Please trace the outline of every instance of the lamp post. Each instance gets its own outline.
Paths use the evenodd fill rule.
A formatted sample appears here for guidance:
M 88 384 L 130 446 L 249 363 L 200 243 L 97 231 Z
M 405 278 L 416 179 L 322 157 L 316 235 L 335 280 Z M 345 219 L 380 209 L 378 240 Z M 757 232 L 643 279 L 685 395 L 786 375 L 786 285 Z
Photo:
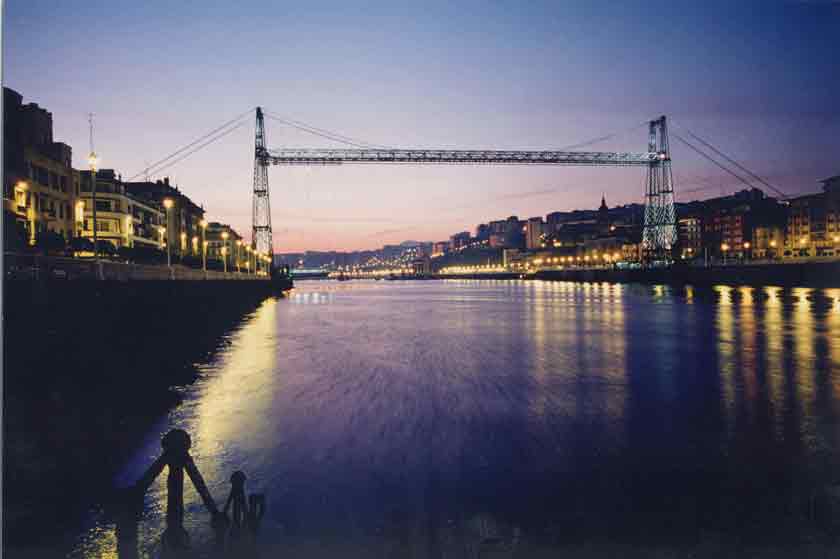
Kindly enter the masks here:
M 206 234 L 206 230 L 208 223 L 206 219 L 202 219 L 199 223 L 202 231 L 202 251 L 203 271 L 206 272 L 206 263 L 207 249 Z
M 167 257 L 167 264 L 171 269 L 171 252 L 170 217 L 170 211 L 174 204 L 173 200 L 170 198 L 166 198 L 162 201 L 166 211 L 166 235 Z
M 97 193 L 96 177 L 98 158 L 95 152 L 91 150 L 88 160 L 90 172 L 92 193 L 92 223 L 93 231 L 94 253 L 94 260 L 98 265 L 97 222 L 96 191 Z
M 237 239 L 236 242 L 236 267 L 237 273 L 240 273 L 240 255 L 242 243 L 241 239 Z
M 749 251 L 751 246 L 751 242 L 745 242 L 743 243 L 744 253 L 744 260 L 749 259 Z
M 721 248 L 722 251 L 724 256 L 724 267 L 726 264 L 726 259 L 727 253 L 729 249 L 729 245 L 726 243 L 722 243 Z
M 227 231 L 223 231 L 221 234 L 223 241 L 223 245 L 221 253 L 222 253 L 223 259 L 224 268 L 224 272 L 227 272 L 227 266 L 228 242 L 229 234 Z

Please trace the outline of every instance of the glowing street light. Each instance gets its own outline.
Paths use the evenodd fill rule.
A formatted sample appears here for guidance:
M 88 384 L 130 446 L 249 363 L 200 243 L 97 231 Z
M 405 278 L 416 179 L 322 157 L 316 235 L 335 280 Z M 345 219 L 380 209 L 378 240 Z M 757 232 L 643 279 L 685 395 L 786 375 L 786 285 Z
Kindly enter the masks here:
M 236 265 L 237 273 L 241 273 L 240 266 L 241 252 L 242 240 L 237 238 L 236 243 Z
M 170 211 L 174 204 L 173 200 L 170 198 L 166 198 L 163 200 L 163 204 L 166 211 L 166 228 L 167 236 L 166 234 L 167 256 L 167 264 L 171 269 L 171 236 L 169 230 L 171 218 L 170 217 Z
M 723 253 L 724 257 L 724 265 L 726 265 L 726 259 L 727 253 L 730 247 L 727 243 L 722 243 L 721 245 L 721 249 Z
M 223 257 L 224 263 L 224 271 L 227 272 L 227 256 L 228 252 L 227 247 L 227 242 L 230 234 L 226 231 L 221 232 L 221 237 L 223 240 L 223 245 L 221 253 Z
M 93 230 L 94 252 L 94 259 L 98 262 L 97 222 L 97 214 L 96 199 L 97 185 L 96 176 L 99 160 L 91 145 L 91 150 L 88 159 L 91 180 L 92 202 L 92 222 Z
M 199 223 L 202 231 L 202 253 L 203 267 L 203 271 L 206 272 L 206 261 L 207 251 L 206 230 L 208 223 L 206 219 L 202 219 Z

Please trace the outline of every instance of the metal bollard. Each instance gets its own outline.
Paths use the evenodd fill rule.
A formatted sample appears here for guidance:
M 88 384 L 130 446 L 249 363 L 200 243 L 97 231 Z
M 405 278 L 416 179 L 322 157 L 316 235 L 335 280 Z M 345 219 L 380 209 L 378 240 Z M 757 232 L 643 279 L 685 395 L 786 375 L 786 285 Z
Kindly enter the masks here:
M 247 478 L 242 471 L 235 471 L 231 477 L 231 491 L 224 508 L 225 516 L 232 505 L 232 511 L 230 530 L 230 541 L 239 540 L 245 527 L 253 538 L 257 534 L 260 522 L 265 513 L 265 498 L 263 494 L 251 494 L 246 502 L 244 485 Z
M 172 429 L 160 441 L 164 453 L 152 464 L 135 484 L 131 494 L 142 496 L 162 471 L 164 467 L 168 467 L 166 525 L 163 540 L 165 547 L 175 549 L 185 548 L 188 543 L 188 536 L 183 527 L 184 504 L 183 495 L 184 472 L 185 470 L 200 496 L 205 506 L 212 516 L 211 524 L 217 533 L 225 529 L 226 519 L 218 510 L 214 501 L 208 490 L 202 477 L 189 453 L 191 442 L 189 435 L 181 429 Z
M 164 436 L 161 442 L 164 452 L 167 457 L 168 474 L 167 483 L 167 492 L 166 529 L 164 533 L 164 538 L 169 547 L 176 548 L 183 548 L 187 542 L 187 536 L 183 526 L 183 489 L 184 471 L 191 442 L 189 435 L 185 431 L 176 429 L 171 431 Z

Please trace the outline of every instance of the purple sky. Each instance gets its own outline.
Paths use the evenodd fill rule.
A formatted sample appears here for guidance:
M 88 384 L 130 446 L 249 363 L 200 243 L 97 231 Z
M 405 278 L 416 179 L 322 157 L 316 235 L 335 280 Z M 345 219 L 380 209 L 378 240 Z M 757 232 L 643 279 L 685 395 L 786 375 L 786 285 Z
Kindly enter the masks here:
M 647 134 L 637 124 L 666 113 L 674 130 L 691 129 L 788 193 L 817 191 L 819 179 L 840 173 L 840 58 L 836 55 L 840 24 L 838 2 L 546 2 L 317 3 L 148 1 L 132 3 L 9 0 L 5 1 L 3 82 L 53 112 L 56 138 L 73 146 L 75 165 L 83 168 L 88 146 L 87 112 L 95 112 L 95 143 L 104 168 L 115 168 L 125 178 L 257 104 L 277 113 L 374 143 L 401 147 L 558 148 L 617 132 L 622 135 L 586 149 L 645 151 Z M 269 171 L 275 251 L 373 248 L 407 239 L 438 240 L 482 222 L 515 214 L 526 218 L 558 210 L 596 207 L 603 191 L 610 205 L 643 201 L 643 169 L 451 166 L 432 167 L 344 166 L 335 168 L 273 168 Z M 253 117 L 243 126 L 211 146 L 163 172 L 206 209 L 211 219 L 229 222 L 249 237 L 253 160 Z M 742 188 L 742 184 L 671 139 L 678 201 L 706 197 Z M 333 145 L 267 119 L 269 147 Z

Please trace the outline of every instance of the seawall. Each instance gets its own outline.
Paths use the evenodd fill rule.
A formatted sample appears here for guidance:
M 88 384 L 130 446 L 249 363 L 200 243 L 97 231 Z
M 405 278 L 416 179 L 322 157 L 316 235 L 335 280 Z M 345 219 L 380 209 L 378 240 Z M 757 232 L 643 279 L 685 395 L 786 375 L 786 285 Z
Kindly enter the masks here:
M 197 377 L 193 364 L 207 359 L 223 342 L 224 336 L 275 292 L 270 281 L 171 281 L 9 280 L 4 282 L 4 423 L 5 459 L 4 479 L 7 537 L 23 542 L 38 540 L 40 525 L 61 525 L 79 518 L 70 511 L 97 501 L 99 495 L 109 488 L 112 475 L 146 428 L 179 400 L 172 387 L 187 385 Z

